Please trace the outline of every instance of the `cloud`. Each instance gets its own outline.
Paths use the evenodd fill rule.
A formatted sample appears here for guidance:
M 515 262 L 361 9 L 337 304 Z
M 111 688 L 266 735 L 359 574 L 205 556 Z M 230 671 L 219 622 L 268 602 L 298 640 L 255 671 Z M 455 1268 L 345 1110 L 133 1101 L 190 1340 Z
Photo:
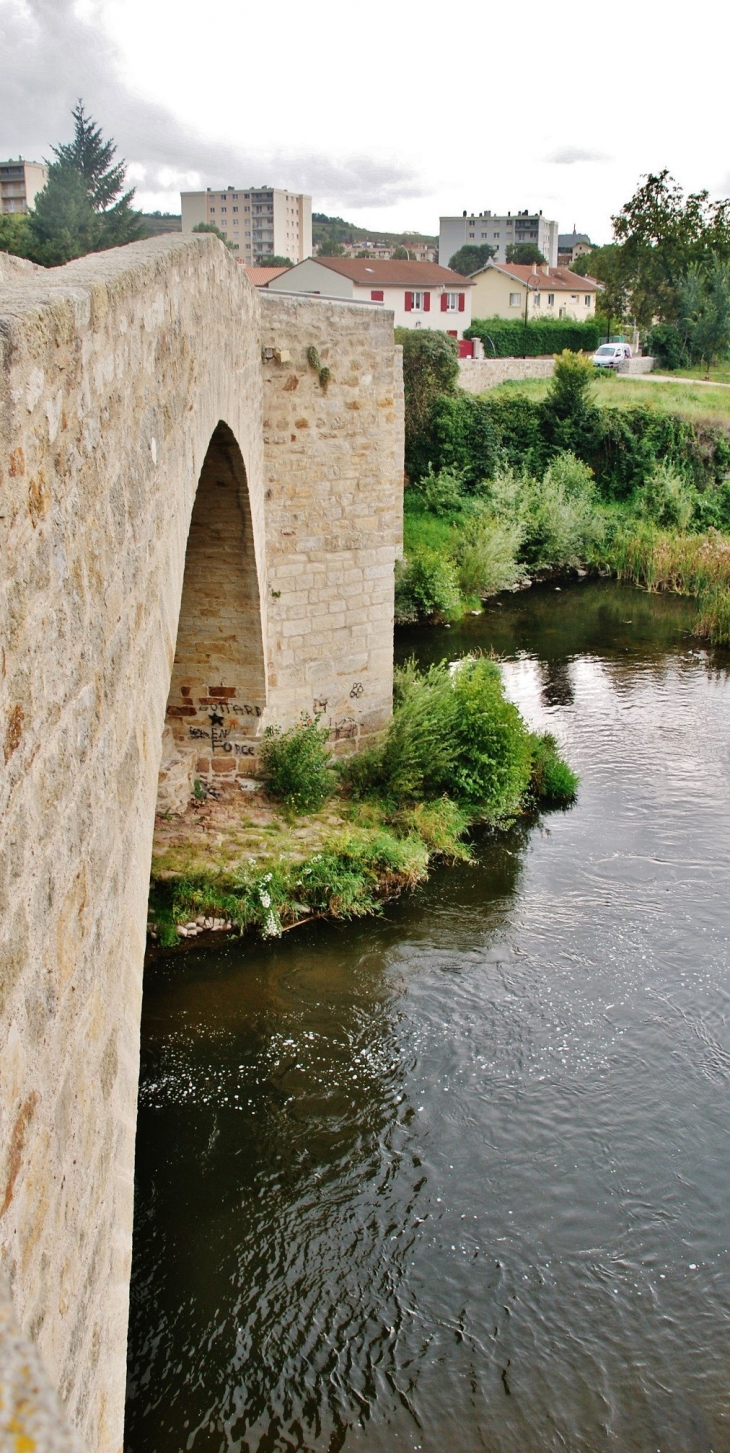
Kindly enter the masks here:
M 572 165 L 576 163 L 594 162 L 606 162 L 612 159 L 603 152 L 573 146 L 558 149 L 543 159 L 549 163 L 563 165 Z
M 141 202 L 148 194 L 176 199 L 179 186 L 269 183 L 312 193 L 317 210 L 388 207 L 400 201 L 425 195 L 427 189 L 415 171 L 395 161 L 380 161 L 367 156 L 334 157 L 313 151 L 282 152 L 248 149 L 198 136 L 163 106 L 137 95 L 123 82 L 118 50 L 99 24 L 93 0 L 74 5 L 73 0 L 0 0 L 0 48 L 3 78 L 0 90 L 0 154 L 38 159 L 49 156 L 51 144 L 70 137 L 72 124 L 69 112 L 79 96 L 130 164 L 130 179 L 139 186 Z

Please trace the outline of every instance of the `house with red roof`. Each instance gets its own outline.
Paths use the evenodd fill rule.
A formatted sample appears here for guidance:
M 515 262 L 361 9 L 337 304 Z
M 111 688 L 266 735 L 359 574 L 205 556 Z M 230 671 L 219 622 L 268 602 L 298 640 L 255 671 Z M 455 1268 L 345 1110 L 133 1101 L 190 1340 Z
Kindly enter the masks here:
M 345 299 L 385 308 L 394 312 L 394 326 L 443 330 L 460 340 L 472 317 L 471 295 L 474 289 L 473 281 L 435 263 L 402 260 L 358 259 L 339 257 L 317 257 L 304 260 L 267 284 L 267 290 Z
M 485 266 L 473 275 L 474 290 L 472 304 L 473 317 L 481 319 L 493 317 L 524 319 L 526 315 L 529 320 L 564 318 L 580 321 L 590 320 L 595 316 L 597 298 L 603 286 L 593 278 L 581 276 L 564 267 L 551 267 L 546 264 L 521 265 L 509 263 L 497 263 L 490 258 Z

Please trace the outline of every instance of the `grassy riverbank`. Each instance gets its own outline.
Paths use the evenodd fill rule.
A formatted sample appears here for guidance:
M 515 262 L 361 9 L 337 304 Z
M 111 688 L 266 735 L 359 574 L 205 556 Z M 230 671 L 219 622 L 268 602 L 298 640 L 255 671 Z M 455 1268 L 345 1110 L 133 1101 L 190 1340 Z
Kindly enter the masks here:
M 552 577 L 568 571 L 597 569 L 650 590 L 669 590 L 698 599 L 696 633 L 717 644 L 730 644 L 730 537 L 717 527 L 697 531 L 689 528 L 704 502 L 676 472 L 659 466 L 649 472 L 643 487 L 627 502 L 604 503 L 597 493 L 590 470 L 571 455 L 559 456 L 540 477 L 508 470 L 500 472 L 478 492 L 466 491 L 457 473 L 448 470 L 429 477 L 407 492 L 404 531 L 405 560 L 399 568 L 396 599 L 398 619 L 403 623 L 429 618 L 455 620 L 484 600 L 527 579 Z M 727 486 L 714 503 L 718 514 L 726 508 Z
M 433 860 L 468 861 L 467 833 L 478 823 L 498 832 L 524 811 L 567 805 L 574 797 L 578 783 L 551 737 L 530 733 L 516 708 L 505 699 L 498 664 L 487 657 L 419 672 L 412 663 L 396 673 L 394 715 L 381 740 L 333 772 L 326 747 L 326 731 L 311 720 L 270 739 L 266 763 L 268 793 L 244 803 L 237 788 L 223 789 L 219 801 L 192 804 L 184 817 L 158 821 L 153 854 L 149 922 L 156 942 L 169 947 L 191 932 L 203 931 L 215 922 L 273 937 L 316 917 L 349 918 L 377 912 L 385 900 L 424 880 Z M 273 798 L 271 789 L 287 777 L 286 797 Z M 291 804 L 305 800 L 317 805 L 298 811 Z
M 417 341 L 407 389 L 407 454 L 413 465 L 404 505 L 404 558 L 396 577 L 396 617 L 404 623 L 421 619 L 454 619 L 504 588 L 574 570 L 598 569 L 651 589 L 668 589 L 695 597 L 699 603 L 697 631 L 719 645 L 730 641 L 730 391 L 703 389 L 693 384 L 644 385 L 614 377 L 597 378 L 589 360 L 570 353 L 558 356 L 553 380 L 504 385 L 482 396 L 471 396 L 451 385 L 429 394 L 425 363 L 419 381 Z

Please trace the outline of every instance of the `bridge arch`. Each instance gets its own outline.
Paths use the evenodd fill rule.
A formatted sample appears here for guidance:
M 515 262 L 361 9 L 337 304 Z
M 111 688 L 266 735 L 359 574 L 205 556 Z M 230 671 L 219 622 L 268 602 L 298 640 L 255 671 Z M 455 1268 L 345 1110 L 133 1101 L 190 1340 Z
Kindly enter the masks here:
M 266 664 L 260 590 L 248 480 L 241 451 L 232 429 L 221 419 L 213 432 L 203 461 L 190 520 L 175 649 L 167 704 L 157 810 L 178 810 L 186 807 L 195 779 L 209 783 L 249 776 L 255 765 L 257 739 L 261 730 L 267 702 Z

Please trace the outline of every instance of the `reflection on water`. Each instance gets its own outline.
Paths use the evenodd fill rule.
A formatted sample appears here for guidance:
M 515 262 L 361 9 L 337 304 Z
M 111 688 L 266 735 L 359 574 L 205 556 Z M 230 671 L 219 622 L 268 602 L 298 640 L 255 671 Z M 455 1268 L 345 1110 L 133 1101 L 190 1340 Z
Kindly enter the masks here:
M 730 1451 L 730 1234 L 728 1204 L 730 1057 L 727 862 L 730 845 L 727 657 L 701 652 L 686 633 L 693 607 L 598 582 L 563 591 L 526 592 L 455 630 L 404 632 L 398 652 L 432 660 L 490 646 L 506 656 L 507 689 L 534 725 L 556 731 L 583 780 L 577 807 L 480 842 L 473 865 L 438 871 L 423 889 L 388 909 L 383 920 L 347 927 L 315 925 L 271 946 L 231 944 L 168 955 L 149 967 L 145 993 L 127 1439 L 129 1453 L 278 1449 L 519 1453 Z

